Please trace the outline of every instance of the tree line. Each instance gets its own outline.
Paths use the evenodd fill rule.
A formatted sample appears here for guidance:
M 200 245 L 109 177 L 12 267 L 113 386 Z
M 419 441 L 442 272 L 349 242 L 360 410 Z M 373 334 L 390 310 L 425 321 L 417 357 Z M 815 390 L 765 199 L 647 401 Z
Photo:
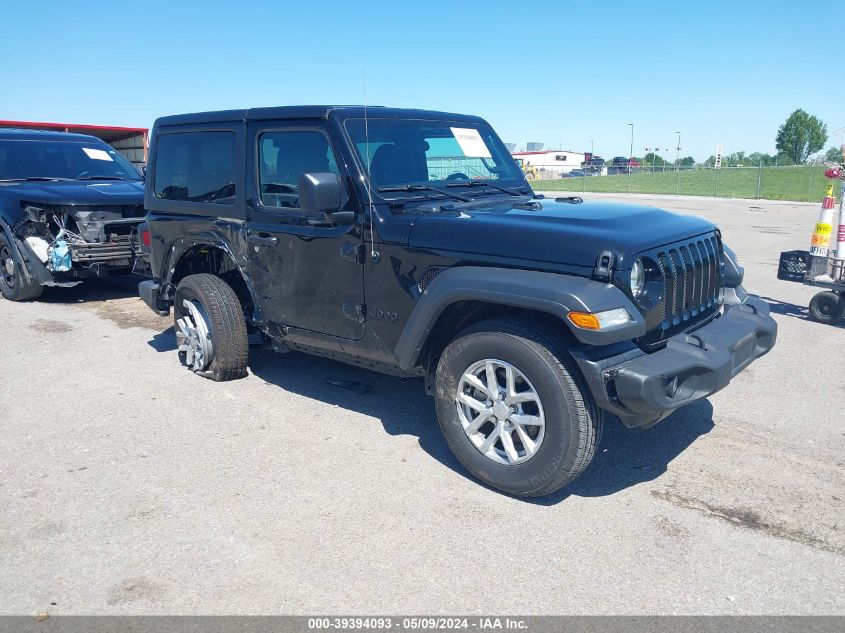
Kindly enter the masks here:
M 843 148 L 831 147 L 822 155 L 818 154 L 824 147 L 828 139 L 827 125 L 817 117 L 809 114 L 801 109 L 796 109 L 778 129 L 775 140 L 777 154 L 740 151 L 730 153 L 722 156 L 721 163 L 722 167 L 733 167 L 782 166 L 806 164 L 810 161 L 824 160 L 834 162 L 843 162 Z M 654 168 L 659 169 L 675 165 L 674 161 L 668 161 L 654 153 L 648 153 L 641 157 L 634 157 L 644 169 Z M 681 168 L 695 167 L 696 163 L 693 157 L 689 156 L 678 161 Z M 699 165 L 706 167 L 715 167 L 716 155 L 712 155 Z

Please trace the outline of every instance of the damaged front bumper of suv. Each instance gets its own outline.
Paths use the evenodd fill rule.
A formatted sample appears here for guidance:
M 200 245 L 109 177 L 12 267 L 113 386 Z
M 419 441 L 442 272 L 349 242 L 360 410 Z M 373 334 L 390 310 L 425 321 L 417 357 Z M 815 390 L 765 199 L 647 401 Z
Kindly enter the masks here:
M 142 272 L 147 263 L 138 240 L 137 227 L 143 220 L 143 205 L 37 206 L 28 204 L 24 209 L 26 215 L 14 226 L 5 228 L 13 235 L 19 258 L 25 265 L 25 273 L 39 284 L 49 286 L 72 286 L 89 277 L 105 277 L 115 273 Z
M 758 298 L 749 296 L 741 303 L 726 305 L 717 316 L 699 328 L 671 337 L 660 350 L 648 354 L 630 342 L 601 347 L 580 347 L 571 351 L 600 407 L 618 416 L 625 426 L 646 428 L 662 420 L 678 408 L 709 396 L 728 385 L 730 380 L 755 360 L 768 352 L 776 342 L 777 325 L 769 314 L 768 303 Z

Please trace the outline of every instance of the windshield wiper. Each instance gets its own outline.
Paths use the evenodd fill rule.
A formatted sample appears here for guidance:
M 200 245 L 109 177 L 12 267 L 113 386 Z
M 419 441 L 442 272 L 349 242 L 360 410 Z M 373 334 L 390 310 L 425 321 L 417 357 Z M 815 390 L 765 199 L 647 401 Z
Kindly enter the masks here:
M 488 180 L 484 179 L 476 179 L 474 180 L 460 181 L 446 184 L 447 187 L 459 187 L 464 186 L 468 187 L 481 186 L 488 186 L 492 188 L 514 196 L 528 195 L 520 190 L 514 190 L 495 184 Z
M 469 202 L 472 200 L 465 196 L 458 194 L 436 187 L 430 185 L 416 184 L 405 184 L 407 185 L 393 186 L 382 186 L 377 188 L 377 192 L 388 192 L 392 191 L 396 192 L 400 192 L 427 191 L 425 190 L 436 192 L 449 197 L 465 202 Z
M 0 182 L 11 182 L 34 181 L 69 181 L 74 179 L 69 178 L 59 177 L 43 177 L 38 176 L 34 177 L 24 177 L 18 178 L 0 179 Z
M 86 176 L 75 179 L 78 180 L 127 180 L 121 177 L 116 176 L 96 175 L 91 176 Z

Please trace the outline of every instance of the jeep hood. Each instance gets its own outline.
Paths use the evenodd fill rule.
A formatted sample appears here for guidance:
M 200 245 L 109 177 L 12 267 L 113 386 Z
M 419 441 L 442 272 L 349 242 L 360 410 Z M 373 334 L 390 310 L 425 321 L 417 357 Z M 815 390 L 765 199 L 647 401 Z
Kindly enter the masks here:
M 714 224 L 695 216 L 681 215 L 652 207 L 606 202 L 586 202 L 575 204 L 539 198 L 539 210 L 529 210 L 517 200 L 479 201 L 435 214 L 421 216 L 414 224 L 409 237 L 411 247 L 496 257 L 538 261 L 593 268 L 600 252 L 610 250 L 618 257 L 617 267 L 627 268 L 634 255 L 645 250 L 715 231 Z
M 61 205 L 130 205 L 143 203 L 144 182 L 138 181 L 104 181 L 42 181 L 22 182 L 0 186 L 0 197 L 14 197 L 26 202 Z

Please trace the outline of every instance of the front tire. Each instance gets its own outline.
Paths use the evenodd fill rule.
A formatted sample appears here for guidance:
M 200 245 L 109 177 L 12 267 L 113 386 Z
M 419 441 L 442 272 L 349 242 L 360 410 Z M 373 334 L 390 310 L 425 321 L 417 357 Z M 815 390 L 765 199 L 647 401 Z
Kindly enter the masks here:
M 446 348 L 438 364 L 435 377 L 435 397 L 439 423 L 450 448 L 457 458 L 474 476 L 493 487 L 513 495 L 535 497 L 550 494 L 573 480 L 587 468 L 600 440 L 604 416 L 566 354 L 562 338 L 546 327 L 502 317 L 483 322 L 466 329 Z
M 43 287 L 33 280 L 27 279 L 26 275 L 20 268 L 21 264 L 16 259 L 11 246 L 4 233 L 0 233 L 0 294 L 8 300 L 18 302 L 28 301 L 40 297 L 43 291 Z
M 248 341 L 243 309 L 233 289 L 220 278 L 210 274 L 187 275 L 178 285 L 174 300 L 174 317 L 180 360 L 190 369 L 200 375 L 216 381 L 229 381 L 247 376 Z

